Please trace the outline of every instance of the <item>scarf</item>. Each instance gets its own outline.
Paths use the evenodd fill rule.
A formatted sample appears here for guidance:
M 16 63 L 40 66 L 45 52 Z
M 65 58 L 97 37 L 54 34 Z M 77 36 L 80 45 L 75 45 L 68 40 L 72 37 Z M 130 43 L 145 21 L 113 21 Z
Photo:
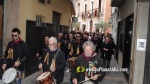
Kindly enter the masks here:
M 88 62 L 90 58 L 94 57 L 97 53 L 93 52 L 91 56 L 87 57 L 84 53 L 82 54 L 84 58 L 85 58 Z
M 12 45 L 15 46 L 13 45 L 18 45 L 22 40 L 20 37 L 18 41 L 12 40 Z

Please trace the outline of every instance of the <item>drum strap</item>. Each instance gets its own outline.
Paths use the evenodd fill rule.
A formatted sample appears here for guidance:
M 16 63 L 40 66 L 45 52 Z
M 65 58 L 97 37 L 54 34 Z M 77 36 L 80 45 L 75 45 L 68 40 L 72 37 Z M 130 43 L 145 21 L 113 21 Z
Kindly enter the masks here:
M 54 56 L 54 60 L 56 61 L 57 56 L 60 50 L 59 48 Z
M 48 66 L 49 62 L 49 53 L 47 53 L 45 59 L 44 58 L 44 63 L 46 63 L 46 61 Z M 56 52 L 56 54 L 54 54 L 54 61 L 56 61 L 57 56 L 60 50 L 59 48 Z

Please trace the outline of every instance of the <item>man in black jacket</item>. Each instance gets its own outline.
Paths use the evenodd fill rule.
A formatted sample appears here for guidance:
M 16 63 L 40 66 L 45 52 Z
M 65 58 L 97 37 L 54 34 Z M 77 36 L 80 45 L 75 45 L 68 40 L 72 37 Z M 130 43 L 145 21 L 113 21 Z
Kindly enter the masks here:
M 19 29 L 18 28 L 14 28 L 12 31 L 12 41 L 9 42 L 6 49 L 5 53 L 4 60 L 2 67 L 3 70 L 7 69 L 5 68 L 8 67 L 6 68 L 15 67 L 13 66 L 17 67 L 17 70 L 18 68 L 20 74 L 20 78 L 17 78 L 16 83 L 17 84 L 21 84 L 21 77 L 24 70 L 24 63 L 27 59 L 29 54 L 28 53 L 28 49 L 27 45 L 20 37 L 20 33 L 21 33 Z
M 38 61 L 41 57 L 41 56 L 48 47 L 49 40 L 49 36 L 47 35 L 45 35 L 44 40 L 45 41 L 40 47 L 37 51 L 36 56 L 38 59 Z
M 63 82 L 64 75 L 64 71 L 66 64 L 65 56 L 64 52 L 60 49 L 57 48 L 57 39 L 55 37 L 51 37 L 49 40 L 49 48 L 47 48 L 45 52 L 43 54 L 41 59 L 40 60 L 39 66 L 38 67 L 39 69 L 43 69 L 43 71 L 51 71 L 53 76 L 56 80 L 56 83 L 59 84 Z
M 78 57 L 83 51 L 82 44 L 83 46 L 82 37 L 82 33 L 78 32 L 76 35 L 76 41 L 72 43 L 71 48 L 71 50 L 69 54 L 71 57 Z
M 106 67 L 109 68 L 110 67 L 110 63 L 113 52 L 113 46 L 110 41 L 110 37 L 107 36 L 105 39 L 105 43 L 102 44 L 101 51 L 101 56 L 103 60 Z
M 65 42 L 63 38 L 63 34 L 62 33 L 58 33 L 57 42 L 58 40 L 57 47 L 59 49 L 61 49 L 65 54 L 66 51 L 65 46 Z
M 96 54 L 98 53 L 95 53 L 95 47 L 94 43 L 90 41 L 86 41 L 83 45 L 83 48 L 84 52 L 80 55 L 79 55 L 77 59 L 74 67 L 71 73 L 71 77 L 73 84 L 76 84 L 81 83 L 79 82 L 85 83 L 81 81 L 87 80 L 86 79 L 86 78 L 91 80 L 89 81 L 95 84 L 99 84 L 97 83 L 102 80 L 100 80 L 101 78 L 101 73 L 100 71 L 94 72 L 94 70 L 99 68 L 102 67 L 103 61 L 102 63 L 102 59 Z M 86 69 L 93 69 L 93 71 L 89 71 L 91 70 L 87 71 Z

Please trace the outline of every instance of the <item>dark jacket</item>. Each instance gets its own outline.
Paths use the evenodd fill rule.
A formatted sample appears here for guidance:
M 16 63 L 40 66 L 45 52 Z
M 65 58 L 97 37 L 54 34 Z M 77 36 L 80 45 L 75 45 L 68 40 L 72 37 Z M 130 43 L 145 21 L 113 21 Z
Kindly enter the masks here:
M 64 52 L 65 53 L 66 52 L 65 45 L 65 41 L 62 39 L 56 39 L 58 40 L 58 44 L 60 44 L 60 48 L 59 47 L 58 45 L 59 50 L 60 49 Z
M 86 69 L 90 68 L 90 63 L 93 63 L 94 66 L 96 66 L 96 68 L 102 67 L 103 63 L 102 59 L 97 55 L 96 55 L 92 57 L 87 60 L 83 54 L 79 55 L 79 56 L 76 61 L 75 65 L 71 73 L 71 79 L 77 78 L 77 81 L 80 82 L 84 80 L 85 80 L 85 75 L 86 77 L 85 73 L 88 73 L 86 70 L 82 71 L 83 69 L 80 68 L 80 71 L 78 71 L 78 68 L 81 67 L 85 67 Z M 94 84 L 98 84 L 99 81 L 101 81 L 101 76 L 99 76 L 97 80 L 91 80 Z M 93 77 L 96 73 L 97 75 L 103 73 L 99 71 L 95 73 L 94 72 Z M 90 76 L 87 77 L 90 78 Z
M 73 52 L 72 56 L 75 57 L 76 57 L 83 53 L 83 47 L 82 49 L 83 42 L 82 41 L 78 42 L 77 41 L 72 44 Z M 79 53 L 77 53 L 78 49 L 79 46 Z
M 55 54 L 56 58 L 56 71 L 53 73 L 52 73 L 55 79 L 61 83 L 63 80 L 64 74 L 64 70 L 66 66 L 65 54 L 64 53 L 60 48 L 59 51 L 58 50 L 58 49 L 52 52 L 52 50 L 51 52 L 49 48 L 47 48 L 47 49 L 43 54 L 41 60 L 40 58 L 40 63 L 44 64 L 43 65 L 43 70 L 45 71 L 49 71 L 50 70 L 50 66 L 52 62 L 52 58 L 53 60 Z M 49 61 L 48 65 L 46 61 L 45 63 L 44 60 L 46 56 L 47 53 L 49 53 Z M 56 56 L 57 50 L 58 52 L 58 53 Z
M 113 53 L 113 45 L 110 43 L 103 43 L 101 49 L 101 56 L 102 58 L 107 60 L 111 60 L 111 57 Z M 107 51 L 103 50 L 103 48 L 105 48 L 109 50 Z
M 98 51 L 102 45 L 102 39 L 97 37 L 98 38 L 93 38 L 92 41 L 95 45 L 96 46 L 96 50 L 95 50 L 98 54 Z
M 72 41 L 68 40 L 67 44 L 66 48 L 67 46 L 67 50 L 66 54 L 70 56 L 69 54 L 71 51 L 71 47 L 73 44 L 74 43 L 77 41 L 74 39 Z
M 4 59 L 3 63 L 6 64 L 7 64 L 7 68 L 14 67 L 14 64 L 17 60 L 21 62 L 21 63 L 17 68 L 18 70 L 23 71 L 24 71 L 24 63 L 27 59 L 29 55 L 28 50 L 27 44 L 23 41 L 21 41 L 17 44 L 13 44 L 13 43 L 11 40 L 8 44 L 5 52 Z M 13 59 L 11 58 L 9 58 L 9 54 L 8 53 L 10 52 L 9 49 L 13 49 Z
M 41 45 L 39 51 L 38 49 L 39 55 L 40 57 L 48 47 L 45 43 Z

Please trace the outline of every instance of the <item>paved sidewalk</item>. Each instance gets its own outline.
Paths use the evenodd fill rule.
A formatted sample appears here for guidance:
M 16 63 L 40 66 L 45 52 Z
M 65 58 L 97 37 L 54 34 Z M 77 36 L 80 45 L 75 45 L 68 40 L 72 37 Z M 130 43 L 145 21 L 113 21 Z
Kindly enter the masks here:
M 110 72 L 106 73 L 106 75 L 100 84 L 128 84 L 122 72 Z M 111 67 L 115 67 L 119 68 L 118 64 L 117 63 L 114 58 L 113 56 L 110 64 Z
M 98 83 L 101 84 L 128 84 L 124 76 L 121 72 L 108 72 L 102 81 L 103 82 Z M 23 78 L 22 84 L 36 84 L 36 79 L 42 72 L 43 71 L 38 71 L 40 72 L 37 72 L 33 74 L 28 77 L 27 76 L 24 80 Z M 64 82 L 62 83 L 67 84 L 69 84 L 68 81 L 69 83 L 70 73 L 67 73 L 65 72 Z M 109 66 L 114 67 L 118 67 L 118 66 L 114 58 L 112 56 L 113 59 L 111 61 L 111 65 Z

